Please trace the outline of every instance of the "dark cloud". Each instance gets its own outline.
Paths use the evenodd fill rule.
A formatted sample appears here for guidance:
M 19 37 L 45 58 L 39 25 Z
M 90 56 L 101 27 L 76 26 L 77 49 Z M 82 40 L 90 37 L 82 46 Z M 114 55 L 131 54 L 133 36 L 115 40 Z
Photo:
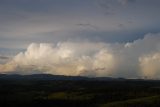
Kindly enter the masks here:
M 75 40 L 82 41 L 87 40 L 92 41 L 115 42 L 125 42 L 132 41 L 138 38 L 141 38 L 143 34 L 150 32 L 158 32 L 160 31 L 159 27 L 160 23 L 159 18 L 160 20 L 160 14 L 158 13 L 160 9 L 159 5 L 160 1 L 158 0 L 140 0 L 135 2 L 135 0 L 84 0 L 86 1 L 78 0 L 66 0 L 68 1 L 60 0 L 13 0 L 0 0 L 0 47 L 7 48 L 24 48 L 28 45 L 33 42 L 45 42 L 56 43 L 60 41 L 68 41 L 66 40 L 77 41 Z M 0 55 L 3 50 L 4 49 L 0 49 Z M 126 4 L 124 6 L 120 4 Z
M 6 60 L 10 58 L 11 57 L 5 56 L 1 56 L 0 54 L 0 59 L 2 60 Z
M 2 55 L 0 55 L 0 64 L 3 64 L 12 59 L 10 58 L 12 57 Z
M 98 27 L 92 24 L 88 23 L 79 23 L 75 25 L 78 25 L 76 26 L 82 27 L 94 29 L 98 29 Z
M 126 26 L 123 24 L 118 24 L 119 29 L 120 28 L 124 28 Z

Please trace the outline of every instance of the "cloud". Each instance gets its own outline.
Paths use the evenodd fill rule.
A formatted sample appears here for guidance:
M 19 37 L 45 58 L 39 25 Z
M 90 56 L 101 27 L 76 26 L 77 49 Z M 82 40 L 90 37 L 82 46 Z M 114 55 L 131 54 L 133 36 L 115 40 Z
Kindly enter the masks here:
M 3 60 L 9 59 L 9 57 L 0 55 L 0 59 Z
M 87 42 L 83 44 L 77 43 L 69 43 L 65 42 L 67 43 L 59 43 L 56 45 L 43 43 L 39 44 L 34 43 L 30 44 L 25 53 L 22 52 L 15 56 L 12 61 L 11 61 L 3 66 L 4 65 L 1 65 L 0 70 L 5 72 L 6 71 L 15 71 L 22 74 L 27 74 L 32 72 L 29 71 L 34 71 L 31 73 L 49 73 L 63 75 L 92 75 L 92 71 L 93 72 L 99 71 L 102 73 L 98 73 L 98 75 L 102 75 L 106 71 L 110 72 L 113 66 L 112 64 L 114 59 L 112 54 L 110 53 L 106 47 L 106 44 L 100 43 L 94 44 L 96 43 L 87 43 Z M 107 67 L 104 63 L 108 63 Z M 102 49 L 105 47 L 107 49 Z
M 114 2 L 111 0 L 99 0 L 96 2 L 101 9 L 104 10 L 106 15 L 113 15 L 118 14 L 117 11 L 119 8 L 117 7 L 122 7 L 129 4 L 129 3 L 133 3 L 137 0 L 115 0 Z M 118 2 L 118 6 L 117 4 Z
M 92 24 L 88 23 L 77 23 L 79 24 L 75 24 L 80 27 L 89 28 L 95 30 L 99 29 L 98 28 L 98 27 Z
M 139 39 L 132 42 L 124 43 L 114 43 L 92 42 L 88 41 L 82 42 L 60 42 L 56 44 L 44 43 L 39 44 L 35 43 L 30 44 L 25 52 L 22 52 L 16 55 L 12 60 L 5 64 L 0 65 L 0 72 L 13 73 L 27 74 L 40 73 L 49 73 L 59 75 L 71 75 L 94 76 L 111 76 L 115 77 L 136 78 L 142 78 L 146 77 L 151 78 L 160 78 L 160 67 L 158 66 L 160 62 L 160 34 L 150 34 L 152 33 L 145 35 L 143 39 Z
M 160 61 L 160 52 L 156 52 L 158 53 L 155 53 L 147 55 L 144 56 L 139 58 L 140 65 L 142 72 L 142 76 L 143 74 L 145 78 L 159 78 L 160 72 L 160 65 L 159 67 Z
M 135 2 L 137 0 L 119 0 L 117 1 L 123 5 L 127 5 L 129 3 Z
M 0 55 L 0 64 L 3 64 L 7 62 L 12 58 L 9 56 Z
M 115 12 L 115 8 L 111 8 L 113 7 L 113 3 L 112 5 L 108 0 L 99 0 L 96 2 L 98 7 L 100 7 L 100 9 L 102 9 L 105 13 L 105 15 L 113 15 Z

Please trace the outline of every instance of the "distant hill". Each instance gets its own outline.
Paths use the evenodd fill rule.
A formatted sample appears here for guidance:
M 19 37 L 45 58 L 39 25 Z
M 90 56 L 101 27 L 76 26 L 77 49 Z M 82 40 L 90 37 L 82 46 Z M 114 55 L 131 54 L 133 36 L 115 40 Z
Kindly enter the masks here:
M 91 77 L 75 76 L 69 76 L 59 75 L 43 74 L 37 74 L 27 75 L 11 74 L 0 74 L 0 79 L 11 79 L 18 80 L 22 79 L 29 80 L 34 80 L 32 79 L 37 80 L 73 80 L 77 81 L 79 80 L 94 81 L 106 81 L 121 80 L 127 80 L 123 78 L 119 78 L 105 77 Z

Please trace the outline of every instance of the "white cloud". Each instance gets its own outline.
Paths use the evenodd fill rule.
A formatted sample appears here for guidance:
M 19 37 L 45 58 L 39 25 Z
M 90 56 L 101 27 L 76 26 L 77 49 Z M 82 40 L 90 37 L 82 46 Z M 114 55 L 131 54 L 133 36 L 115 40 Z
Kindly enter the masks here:
M 20 73 L 25 74 L 32 73 L 29 71 L 33 71 L 39 73 L 49 73 L 63 75 L 91 75 L 92 71 L 96 70 L 101 71 L 112 70 L 110 69 L 114 66 L 110 63 L 114 62 L 111 60 L 114 60 L 112 54 L 106 49 L 102 49 L 107 46 L 105 45 L 107 44 L 99 43 L 88 43 L 86 42 L 82 44 L 80 43 L 70 43 L 68 42 L 64 43 L 58 43 L 57 45 L 49 44 L 45 43 L 39 44 L 34 43 L 30 44 L 25 53 L 22 52 L 15 56 L 12 61 L 4 65 L 1 65 L 0 70 L 3 71 L 16 71 Z M 108 63 L 107 67 L 104 63 Z
M 139 39 L 129 43 L 123 43 L 115 44 L 111 43 L 109 44 L 105 43 L 85 42 L 60 42 L 56 44 L 43 43 L 39 44 L 34 43 L 30 44 L 26 51 L 22 52 L 15 56 L 12 60 L 5 64 L 0 66 L 0 72 L 7 72 L 24 74 L 37 73 L 48 73 L 60 75 L 74 75 L 97 76 L 112 76 L 116 77 L 137 78 L 141 77 L 156 78 L 160 78 L 160 71 L 159 73 L 160 68 L 158 65 L 160 62 L 160 34 L 146 34 L 143 39 Z

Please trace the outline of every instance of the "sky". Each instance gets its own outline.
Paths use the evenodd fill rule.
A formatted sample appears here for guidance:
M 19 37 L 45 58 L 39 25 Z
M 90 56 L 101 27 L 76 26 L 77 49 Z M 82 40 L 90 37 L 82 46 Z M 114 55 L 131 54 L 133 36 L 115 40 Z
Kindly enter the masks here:
M 132 78 L 160 78 L 160 68 L 158 65 L 160 62 L 160 13 L 159 15 L 160 7 L 160 0 L 0 0 L 0 73 L 14 73 L 23 74 L 46 73 L 61 75 L 71 75 L 94 76 L 106 76 Z

